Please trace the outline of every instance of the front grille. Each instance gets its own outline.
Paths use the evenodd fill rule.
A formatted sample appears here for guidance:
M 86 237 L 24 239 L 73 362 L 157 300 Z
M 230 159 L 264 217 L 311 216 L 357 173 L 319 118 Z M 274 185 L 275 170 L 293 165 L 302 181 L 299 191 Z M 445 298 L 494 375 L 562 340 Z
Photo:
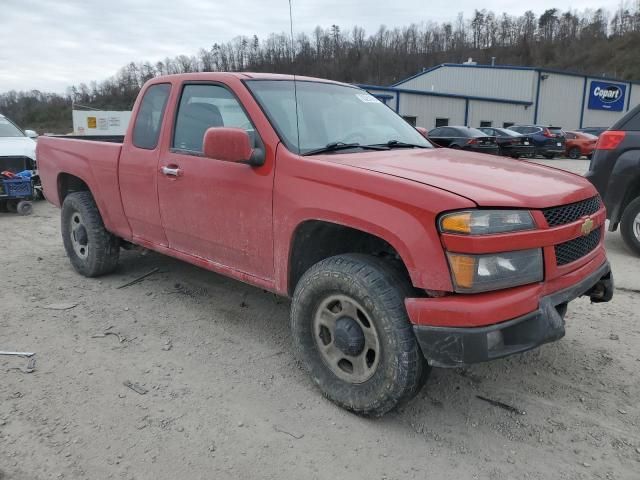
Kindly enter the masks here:
M 599 195 L 586 200 L 557 207 L 550 208 L 542 210 L 542 211 L 549 226 L 552 227 L 567 224 L 577 220 L 584 216 L 591 215 L 597 212 L 601 207 L 601 201 Z
M 599 227 L 586 236 L 580 237 L 555 246 L 556 262 L 558 266 L 566 265 L 583 257 L 595 249 L 600 242 L 601 234 L 601 227 Z

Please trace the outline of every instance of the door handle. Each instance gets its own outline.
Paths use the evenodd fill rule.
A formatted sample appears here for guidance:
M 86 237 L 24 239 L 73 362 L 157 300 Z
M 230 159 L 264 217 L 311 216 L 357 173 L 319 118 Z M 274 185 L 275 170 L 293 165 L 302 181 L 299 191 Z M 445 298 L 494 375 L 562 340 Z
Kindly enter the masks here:
M 162 168 L 161 166 L 161 171 L 164 175 L 177 177 L 182 176 L 182 170 L 176 166 L 174 167 L 163 166 Z

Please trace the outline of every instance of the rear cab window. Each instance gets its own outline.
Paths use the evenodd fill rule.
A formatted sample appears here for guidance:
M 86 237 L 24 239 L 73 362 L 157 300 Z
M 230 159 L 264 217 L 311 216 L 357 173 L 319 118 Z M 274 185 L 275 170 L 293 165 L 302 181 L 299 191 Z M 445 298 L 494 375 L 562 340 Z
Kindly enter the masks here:
M 151 86 L 146 90 L 138 111 L 133 131 L 133 145 L 138 148 L 152 150 L 157 147 L 161 127 L 171 87 L 170 84 L 157 84 Z

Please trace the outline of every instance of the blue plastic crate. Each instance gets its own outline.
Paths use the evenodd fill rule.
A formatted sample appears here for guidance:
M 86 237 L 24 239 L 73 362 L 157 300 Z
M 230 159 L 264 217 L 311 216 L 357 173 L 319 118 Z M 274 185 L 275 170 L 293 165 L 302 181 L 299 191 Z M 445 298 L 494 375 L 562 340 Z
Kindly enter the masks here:
M 0 189 L 0 196 L 4 197 L 13 198 L 31 198 L 32 194 L 32 184 L 30 179 L 25 179 L 22 178 L 18 179 L 6 179 L 2 180 L 3 186 L 4 188 Z

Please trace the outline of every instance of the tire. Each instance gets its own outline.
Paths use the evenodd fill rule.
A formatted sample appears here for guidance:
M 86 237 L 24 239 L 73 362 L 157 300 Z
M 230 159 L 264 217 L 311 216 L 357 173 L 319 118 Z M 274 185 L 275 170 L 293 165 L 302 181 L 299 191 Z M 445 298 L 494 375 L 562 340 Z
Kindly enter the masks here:
M 31 201 L 26 201 L 24 200 L 17 203 L 16 210 L 19 215 L 26 216 L 31 215 L 33 211 L 33 205 Z
M 8 200 L 6 203 L 6 207 L 9 213 L 16 213 L 17 211 L 17 206 L 18 202 L 14 200 Z
M 348 254 L 328 258 L 311 267 L 302 277 L 296 287 L 292 302 L 291 319 L 292 336 L 297 356 L 323 394 L 341 407 L 363 416 L 380 416 L 413 398 L 427 379 L 430 370 L 416 339 L 404 305 L 404 300 L 412 287 L 402 274 L 389 263 L 372 256 L 357 254 Z M 341 341 L 339 329 L 345 321 L 349 329 L 354 323 L 365 336 L 364 347 L 358 355 L 358 341 Z M 333 321 L 333 332 L 322 324 L 325 312 Z M 321 348 L 337 354 L 338 361 L 331 361 Z M 344 353 L 345 346 L 357 348 L 350 354 Z
M 580 159 L 581 155 L 581 152 L 579 148 L 578 147 L 574 147 L 568 150 L 568 157 L 573 160 L 575 160 Z
M 61 229 L 64 247 L 72 265 L 77 272 L 86 277 L 95 277 L 112 272 L 117 266 L 119 256 L 120 240 L 105 229 L 100 213 L 90 192 L 83 191 L 70 194 L 64 199 L 61 216 Z
M 640 196 L 629 203 L 625 209 L 622 216 L 620 225 L 622 238 L 632 252 L 640 256 Z

